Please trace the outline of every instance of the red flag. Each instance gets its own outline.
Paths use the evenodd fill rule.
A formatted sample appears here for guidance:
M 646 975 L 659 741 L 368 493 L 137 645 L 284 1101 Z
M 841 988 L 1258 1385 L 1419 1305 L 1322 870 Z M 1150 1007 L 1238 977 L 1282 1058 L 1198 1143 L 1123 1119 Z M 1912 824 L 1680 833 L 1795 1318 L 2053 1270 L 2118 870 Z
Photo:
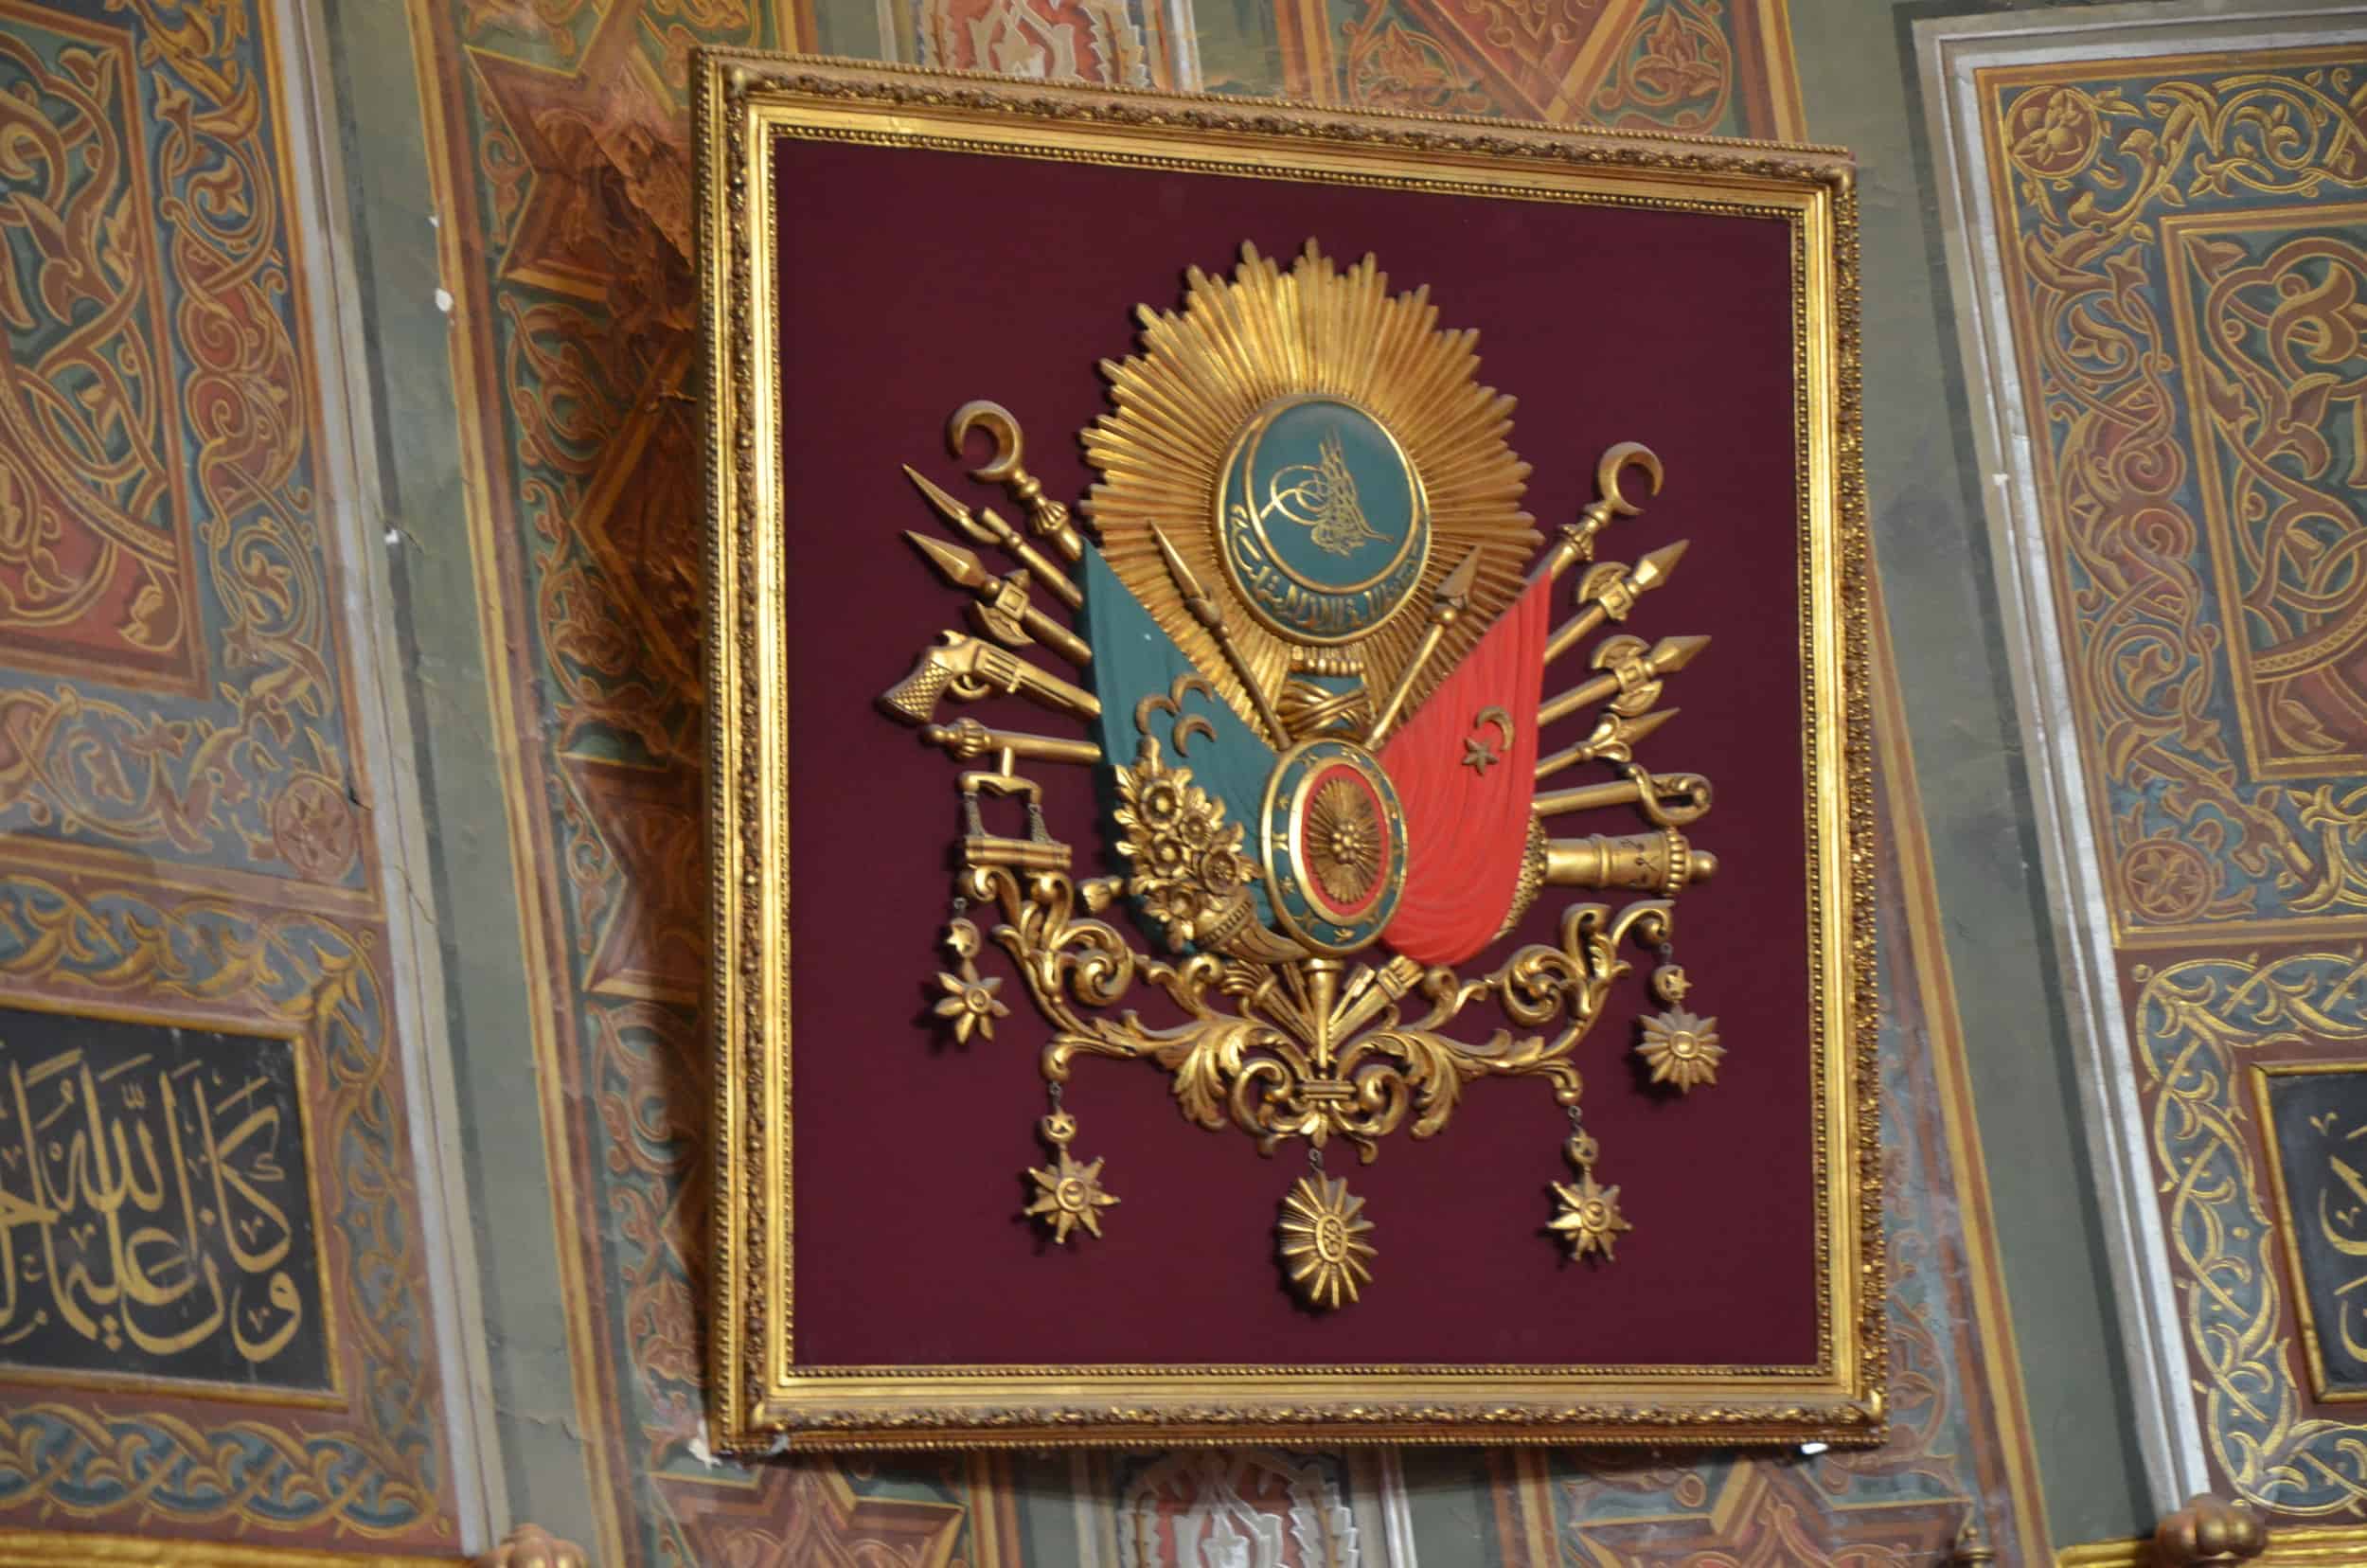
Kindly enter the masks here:
M 1389 947 L 1425 965 L 1461 963 L 1489 944 L 1509 911 L 1526 849 L 1538 749 L 1538 719 L 1551 597 L 1549 580 L 1532 583 L 1384 747 L 1379 758 L 1399 797 L 1406 827 L 1407 875 L 1398 911 L 1381 935 Z

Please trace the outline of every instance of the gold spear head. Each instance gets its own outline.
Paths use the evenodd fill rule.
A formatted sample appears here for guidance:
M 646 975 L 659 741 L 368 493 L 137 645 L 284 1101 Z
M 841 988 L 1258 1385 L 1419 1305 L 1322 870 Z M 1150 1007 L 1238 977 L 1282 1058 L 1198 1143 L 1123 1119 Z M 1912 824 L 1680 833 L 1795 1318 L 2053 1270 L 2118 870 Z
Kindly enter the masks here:
M 1671 578 L 1678 563 L 1689 546 L 1689 540 L 1680 540 L 1642 557 L 1629 573 L 1629 585 L 1637 592 L 1646 591 L 1663 585 Z
M 904 536 L 920 549 L 941 575 L 955 585 L 975 590 L 992 585 L 993 579 L 973 551 L 908 529 Z
M 1632 719 L 1621 719 L 1617 740 L 1622 744 L 1631 748 L 1658 729 L 1681 710 L 1675 708 L 1652 710 Z
M 1169 573 L 1192 614 L 1205 625 L 1215 630 L 1222 620 L 1221 608 L 1207 594 L 1190 569 L 1161 529 L 1154 526 L 1150 531 Z
M 1479 561 L 1480 551 L 1474 547 L 1434 589 L 1433 603 L 1435 611 L 1459 613 L 1467 606 Z
M 1646 656 L 1645 662 L 1655 675 L 1665 675 L 1684 668 L 1712 641 L 1709 635 L 1668 636 L 1657 643 Z
M 966 532 L 973 531 L 974 526 L 970 509 L 910 465 L 902 465 L 903 472 L 941 515 Z

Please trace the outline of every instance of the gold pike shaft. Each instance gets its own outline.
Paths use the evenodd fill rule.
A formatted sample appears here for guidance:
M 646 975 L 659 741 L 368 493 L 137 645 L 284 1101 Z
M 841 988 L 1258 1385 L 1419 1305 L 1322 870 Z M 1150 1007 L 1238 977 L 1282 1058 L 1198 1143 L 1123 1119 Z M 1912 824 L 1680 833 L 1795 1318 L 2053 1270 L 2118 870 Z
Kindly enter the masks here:
M 1713 794 L 1708 779 L 1696 774 L 1647 775 L 1636 768 L 1628 778 L 1539 794 L 1532 801 L 1532 814 L 1539 818 L 1630 804 L 1643 807 L 1646 815 L 1662 826 L 1694 821 L 1708 811 Z
M 1291 739 L 1224 622 L 1221 607 L 1209 596 L 1159 526 L 1151 527 L 1152 538 L 1189 612 L 1211 634 L 1249 695 L 1261 721 L 1278 748 L 1288 749 Z
M 1430 623 L 1362 742 L 1366 750 L 1378 752 L 1399 716 L 1420 672 L 1436 650 L 1445 633 L 1467 608 L 1480 553 L 1475 547 L 1435 588 Z
M 1030 576 L 1023 566 L 1000 579 L 988 571 L 973 551 L 908 530 L 906 536 L 948 582 L 971 592 L 979 602 L 974 612 L 988 633 L 1008 647 L 1037 639 L 1080 667 L 1091 661 L 1091 648 L 1079 637 L 1029 601 Z
M 1598 759 L 1625 760 L 1632 757 L 1634 746 L 1682 710 L 1672 708 L 1656 710 L 1629 720 L 1615 713 L 1605 713 L 1586 739 L 1539 760 L 1534 776 L 1538 782 L 1578 763 Z
M 1556 579 L 1571 565 L 1581 561 L 1592 561 L 1594 537 L 1614 518 L 1639 515 L 1643 508 L 1626 498 L 1619 486 L 1619 473 L 1630 463 L 1644 470 L 1648 479 L 1647 494 L 1658 494 L 1664 473 L 1660 459 L 1648 448 L 1638 442 L 1621 442 L 1604 451 L 1595 472 L 1597 499 L 1583 508 L 1576 524 L 1563 526 L 1555 543 L 1533 569 L 1531 580 Z
M 1082 593 L 1063 570 L 1022 536 L 1016 527 L 988 508 L 976 513 L 907 464 L 902 471 L 947 522 L 975 543 L 1000 548 L 1027 570 L 1071 611 L 1082 608 Z
M 968 763 L 988 756 L 999 756 L 1002 773 L 1009 773 L 1014 759 L 1023 758 L 1088 765 L 1101 761 L 1101 749 L 1093 741 L 991 729 L 975 720 L 964 716 L 949 725 L 930 724 L 920 732 L 923 741 L 942 747 L 954 758 Z
M 1690 543 L 1682 540 L 1644 556 L 1632 568 L 1613 563 L 1600 563 L 1591 568 L 1581 584 L 1579 613 L 1552 633 L 1542 657 L 1549 664 L 1608 621 L 1624 621 L 1643 594 L 1665 584 Z
M 1023 466 L 1023 437 L 1019 423 L 1007 408 L 990 400 L 976 400 L 963 405 L 948 419 L 948 448 L 956 457 L 963 455 L 968 434 L 974 429 L 984 429 L 994 442 L 995 453 L 991 460 L 971 470 L 973 477 L 1004 486 L 1012 498 L 1028 508 L 1031 526 L 1038 536 L 1049 539 L 1064 558 L 1072 562 L 1081 560 L 1083 542 L 1066 506 L 1046 496 L 1041 484 Z
M 1538 722 L 1541 724 L 1552 722 L 1593 704 L 1639 692 L 1664 675 L 1682 669 L 1711 641 L 1706 635 L 1664 638 L 1642 656 L 1597 655 L 1607 666 L 1604 672 L 1539 706 Z M 1624 640 L 1631 647 L 1642 648 L 1641 640 L 1629 638 Z

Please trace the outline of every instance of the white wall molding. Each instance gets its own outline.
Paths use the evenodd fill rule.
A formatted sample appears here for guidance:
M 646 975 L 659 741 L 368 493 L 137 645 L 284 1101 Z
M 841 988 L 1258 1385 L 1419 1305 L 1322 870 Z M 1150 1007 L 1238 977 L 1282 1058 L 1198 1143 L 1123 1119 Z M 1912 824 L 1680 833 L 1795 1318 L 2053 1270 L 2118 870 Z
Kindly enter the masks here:
M 2038 489 L 2025 380 L 2010 325 L 1999 216 L 1992 208 L 1976 73 L 1993 67 L 2300 47 L 2367 40 L 2367 4 L 2180 3 L 2010 11 L 1920 21 L 1913 33 L 1984 500 L 2046 884 L 2052 908 L 2088 1131 L 2152 1502 L 2164 1513 L 2211 1488 L 2179 1298 L 2156 1192 L 2132 1044 L 2123 1012 L 2096 834 L 2077 738 Z

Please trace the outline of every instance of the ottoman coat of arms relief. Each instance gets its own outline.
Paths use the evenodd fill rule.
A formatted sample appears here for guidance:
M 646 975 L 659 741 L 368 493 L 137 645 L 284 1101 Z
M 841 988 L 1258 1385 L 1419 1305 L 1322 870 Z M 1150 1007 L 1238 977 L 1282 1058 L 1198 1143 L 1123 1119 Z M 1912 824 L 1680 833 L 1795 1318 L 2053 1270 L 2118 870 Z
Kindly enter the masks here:
M 1549 1231 L 1576 1256 L 1610 1263 L 1629 1223 L 1582 1115 L 1581 1047 L 1611 1019 L 1613 985 L 1646 961 L 1655 1006 L 1632 1038 L 1648 1080 L 1682 1095 L 1714 1083 L 1724 1048 L 1673 958 L 1679 899 L 1717 865 L 1690 833 L 1711 807 L 1710 780 L 1639 759 L 1670 718 L 1664 687 L 1707 649 L 1706 635 L 1637 635 L 1686 546 L 1670 541 L 1626 562 L 1594 559 L 1603 531 L 1660 488 L 1660 460 L 1632 440 L 1601 452 L 1593 504 L 1544 535 L 1521 507 L 1528 468 L 1510 448 L 1513 401 L 1480 383 L 1476 334 L 1446 328 L 1425 290 L 1394 294 L 1373 257 L 1343 269 L 1312 244 L 1287 268 L 1247 247 L 1229 278 L 1189 272 L 1181 310 L 1142 309 L 1137 351 L 1103 365 L 1112 407 L 1081 438 L 1097 480 L 1074 512 L 1027 472 L 1019 420 L 986 401 L 954 411 L 952 448 L 984 431 L 995 454 L 972 475 L 1009 491 L 1017 522 L 908 469 L 940 526 L 910 534 L 921 559 L 964 601 L 968 629 L 944 630 L 881 704 L 953 760 L 963 817 L 935 1012 L 958 1039 L 1040 1033 L 1045 1104 L 1027 1211 L 1063 1244 L 1127 1221 L 1122 1165 L 1093 1148 L 1061 1093 L 1086 1058 L 1147 1063 L 1168 1075 L 1179 1111 L 1199 1125 L 1303 1150 L 1307 1168 L 1280 1192 L 1275 1251 L 1284 1280 L 1311 1308 L 1343 1309 L 1373 1284 L 1382 1225 L 1336 1167 L 1343 1148 L 1370 1162 L 1390 1134 L 1437 1135 L 1479 1079 L 1536 1078 L 1569 1113 L 1562 1170 L 1542 1157 L 1535 1216 L 1502 1222 Z M 1095 825 L 1047 821 L 1036 768 L 1098 769 L 1114 875 L 1077 876 L 1073 837 Z M 1062 733 L 998 728 L 946 704 L 1023 697 Z M 1523 916 L 1563 888 L 1599 894 L 1563 908 L 1551 940 L 1511 942 Z M 1541 755 L 1540 729 L 1586 714 L 1593 723 L 1576 743 Z M 1564 819 L 1615 811 L 1607 831 L 1563 835 Z M 1145 996 L 1182 1022 L 1146 1022 Z

